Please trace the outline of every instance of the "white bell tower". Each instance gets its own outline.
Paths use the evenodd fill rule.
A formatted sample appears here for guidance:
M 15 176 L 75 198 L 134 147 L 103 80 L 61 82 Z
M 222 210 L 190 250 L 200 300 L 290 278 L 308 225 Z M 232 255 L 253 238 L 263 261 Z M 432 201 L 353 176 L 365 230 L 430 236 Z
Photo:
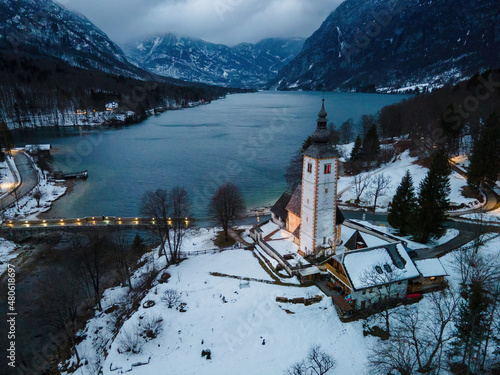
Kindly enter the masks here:
M 333 146 L 329 144 L 329 132 L 327 128 L 327 114 L 324 107 L 324 99 L 318 116 L 317 127 L 312 137 L 313 144 L 303 153 L 301 211 L 300 250 L 307 255 L 316 254 L 322 250 L 327 253 L 334 252 L 340 230 L 337 224 L 337 204 L 338 154 Z

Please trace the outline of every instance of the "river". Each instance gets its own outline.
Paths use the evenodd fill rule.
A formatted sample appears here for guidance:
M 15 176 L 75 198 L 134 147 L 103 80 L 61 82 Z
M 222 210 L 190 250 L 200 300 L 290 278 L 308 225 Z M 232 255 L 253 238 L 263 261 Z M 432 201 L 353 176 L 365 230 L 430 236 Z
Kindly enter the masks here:
M 89 178 L 76 184 L 70 193 L 57 200 L 49 213 L 49 217 L 78 217 L 98 215 L 133 217 L 140 214 L 141 195 L 146 191 L 178 185 L 184 186 L 190 195 L 193 216 L 200 218 L 206 217 L 206 209 L 211 196 L 218 185 L 228 179 L 240 187 L 249 208 L 268 205 L 278 198 L 285 188 L 284 174 L 290 159 L 306 137 L 314 131 L 323 93 L 315 92 L 261 92 L 245 94 L 238 94 L 198 107 L 167 112 L 150 118 L 140 124 L 119 128 L 43 128 L 15 134 L 18 147 L 30 143 L 51 143 L 54 168 L 66 172 L 88 170 Z M 383 106 L 403 100 L 407 96 L 351 93 L 325 93 L 325 104 L 329 120 L 339 125 L 350 117 L 358 121 L 362 114 L 375 113 Z

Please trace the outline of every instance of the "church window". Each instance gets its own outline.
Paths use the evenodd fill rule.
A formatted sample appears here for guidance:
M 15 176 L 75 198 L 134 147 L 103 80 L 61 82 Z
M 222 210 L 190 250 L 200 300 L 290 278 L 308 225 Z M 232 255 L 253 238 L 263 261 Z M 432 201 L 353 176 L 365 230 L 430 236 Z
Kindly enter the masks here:
M 308 163 L 307 168 L 307 172 L 310 173 L 312 172 L 312 163 Z
M 324 167 L 324 174 L 330 174 L 331 172 L 331 164 L 325 164 Z

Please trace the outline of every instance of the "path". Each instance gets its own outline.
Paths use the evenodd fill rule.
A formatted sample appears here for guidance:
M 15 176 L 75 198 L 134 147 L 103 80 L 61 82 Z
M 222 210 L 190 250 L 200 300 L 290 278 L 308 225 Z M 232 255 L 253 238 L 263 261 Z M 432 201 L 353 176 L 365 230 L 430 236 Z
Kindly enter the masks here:
M 12 153 L 13 158 L 20 175 L 21 179 L 21 183 L 17 190 L 17 198 L 19 199 L 27 194 L 36 187 L 39 181 L 39 177 L 32 163 L 29 158 L 25 153 L 21 151 L 17 151 L 13 150 Z M 0 207 L 5 208 L 10 206 L 15 203 L 16 199 L 15 195 L 16 194 L 12 193 L 0 199 Z
M 253 246 L 253 245 L 247 242 L 237 233 L 231 228 L 228 228 L 228 234 L 232 239 L 246 247 L 250 247 Z

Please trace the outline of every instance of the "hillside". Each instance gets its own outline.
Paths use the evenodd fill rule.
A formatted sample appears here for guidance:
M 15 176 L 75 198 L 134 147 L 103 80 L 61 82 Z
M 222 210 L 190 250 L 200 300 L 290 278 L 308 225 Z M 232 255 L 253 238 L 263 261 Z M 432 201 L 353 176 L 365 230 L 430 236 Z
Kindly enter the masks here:
M 263 87 L 266 82 L 275 77 L 278 71 L 296 56 L 302 47 L 304 40 L 299 38 L 287 39 L 265 39 L 255 44 L 243 43 L 230 47 L 220 44 L 214 44 L 198 39 L 177 36 L 173 33 L 149 38 L 145 40 L 124 46 L 125 51 L 132 61 L 142 68 L 161 75 L 197 82 L 236 87 Z
M 350 90 L 373 91 L 377 88 L 387 90 L 418 85 L 432 88 L 456 82 L 482 69 L 499 67 L 500 63 L 500 8 L 498 0 L 417 1 L 397 0 L 388 1 L 374 0 L 346 0 L 327 18 L 321 26 L 305 43 L 303 49 L 293 61 L 283 68 L 269 86 L 282 90 L 302 89 L 307 90 Z
M 0 50 L 11 50 L 58 58 L 73 66 L 93 70 L 98 70 L 119 75 L 120 74 L 137 78 L 146 76 L 146 73 L 128 62 L 122 50 L 103 32 L 82 15 L 68 11 L 62 6 L 50 0 L 0 0 Z

